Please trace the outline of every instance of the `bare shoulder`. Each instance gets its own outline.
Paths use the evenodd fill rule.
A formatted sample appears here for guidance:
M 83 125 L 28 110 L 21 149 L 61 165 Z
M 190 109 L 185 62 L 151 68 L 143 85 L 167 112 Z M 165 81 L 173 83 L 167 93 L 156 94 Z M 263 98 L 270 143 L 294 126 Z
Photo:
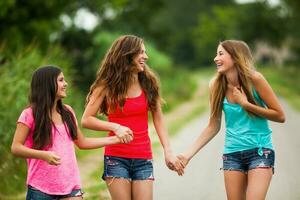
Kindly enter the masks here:
M 69 110 L 73 111 L 73 109 L 70 105 L 66 104 L 63 105 Z
M 107 92 L 107 89 L 102 85 L 97 86 L 93 91 L 92 94 L 94 96 L 99 96 L 97 97 L 101 96 L 105 96 Z
M 214 85 L 216 82 L 216 76 L 215 76 L 212 78 L 211 79 L 209 82 L 209 89 L 211 90 Z
M 94 104 L 95 102 L 99 102 L 99 99 L 101 103 L 102 101 L 106 95 L 107 93 L 107 89 L 102 85 L 100 85 L 95 88 L 93 90 L 90 94 L 89 99 L 89 104 Z
M 256 84 L 256 83 L 260 83 L 261 81 L 265 81 L 265 78 L 262 73 L 258 72 L 259 71 L 254 71 L 251 78 L 253 83 Z
M 66 104 L 64 104 L 64 107 L 67 108 L 68 112 L 69 111 L 74 115 L 75 115 L 75 111 L 74 110 L 70 105 Z

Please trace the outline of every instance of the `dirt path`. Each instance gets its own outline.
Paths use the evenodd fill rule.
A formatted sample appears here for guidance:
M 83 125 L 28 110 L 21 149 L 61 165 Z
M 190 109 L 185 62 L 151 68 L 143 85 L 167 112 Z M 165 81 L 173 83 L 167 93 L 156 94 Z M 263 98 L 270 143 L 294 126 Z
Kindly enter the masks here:
M 164 163 L 163 157 L 155 157 L 155 175 L 156 179 L 154 189 L 154 200 L 180 200 L 184 199 L 195 200 L 203 199 L 207 200 L 226 199 L 225 189 L 223 182 L 223 173 L 219 169 L 222 165 L 221 159 L 224 136 L 224 121 L 221 131 L 206 147 L 193 158 L 189 164 L 183 177 L 179 177 L 173 172 L 167 169 Z M 300 199 L 300 175 L 299 170 L 300 158 L 299 154 L 300 150 L 300 139 L 299 132 L 300 114 L 296 112 L 282 100 L 282 104 L 284 108 L 287 120 L 285 124 L 271 123 L 273 131 L 273 140 L 276 152 L 276 159 L 275 174 L 268 193 L 267 200 L 295 200 Z M 207 124 L 208 112 L 186 125 L 172 141 L 174 149 L 178 152 L 183 151 L 197 136 L 202 129 Z

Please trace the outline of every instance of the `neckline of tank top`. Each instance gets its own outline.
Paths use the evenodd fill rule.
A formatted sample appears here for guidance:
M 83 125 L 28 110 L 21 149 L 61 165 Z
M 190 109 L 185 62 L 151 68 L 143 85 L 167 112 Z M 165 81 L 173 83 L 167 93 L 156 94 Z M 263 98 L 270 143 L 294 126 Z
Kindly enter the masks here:
M 126 99 L 135 99 L 141 97 L 144 92 L 142 91 L 144 90 L 141 90 L 140 94 L 134 97 L 126 97 Z
M 228 101 L 227 97 L 226 96 L 224 97 L 225 103 L 226 103 L 233 106 L 240 106 L 240 104 L 236 103 L 235 103 Z

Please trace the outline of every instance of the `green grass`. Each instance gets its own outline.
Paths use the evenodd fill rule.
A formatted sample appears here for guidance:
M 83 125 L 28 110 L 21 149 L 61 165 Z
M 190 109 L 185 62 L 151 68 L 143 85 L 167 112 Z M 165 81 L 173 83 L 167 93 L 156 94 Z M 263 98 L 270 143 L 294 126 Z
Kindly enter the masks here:
M 281 68 L 267 67 L 260 67 L 259 69 L 264 75 L 272 87 L 276 94 L 281 96 L 285 98 L 293 108 L 294 108 L 298 111 L 300 111 L 300 69 L 299 67 L 291 66 L 286 66 Z
M 183 102 L 191 98 L 197 86 L 197 82 L 193 79 L 191 77 L 193 74 L 193 72 L 186 70 L 182 69 L 178 69 L 174 70 L 174 69 L 167 72 L 163 73 L 160 74 L 161 84 L 161 94 L 166 103 L 163 107 L 163 111 L 165 112 L 169 112 L 177 106 Z
M 83 189 L 86 194 L 84 197 L 85 199 L 90 200 L 98 200 L 99 198 L 105 200 L 110 198 L 106 198 L 105 193 L 106 189 L 107 189 L 105 181 L 104 182 L 101 178 L 103 171 L 103 164 L 100 164 L 100 165 L 99 169 L 98 169 L 90 175 L 90 178 L 92 182 L 95 181 L 95 184 L 92 185 L 88 187 L 83 186 Z

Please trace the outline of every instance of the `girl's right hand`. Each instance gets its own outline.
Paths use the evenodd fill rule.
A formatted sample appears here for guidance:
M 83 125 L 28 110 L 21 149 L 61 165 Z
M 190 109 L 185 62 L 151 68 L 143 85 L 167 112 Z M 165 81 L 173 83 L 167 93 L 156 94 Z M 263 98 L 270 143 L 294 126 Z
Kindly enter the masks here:
M 122 143 L 128 143 L 132 141 L 133 139 L 133 134 L 132 130 L 125 126 L 120 125 L 114 132 L 121 142 Z
M 61 163 L 61 159 L 57 154 L 56 156 L 55 152 L 49 151 L 44 151 L 43 154 L 43 160 L 47 162 L 48 164 L 53 165 L 60 165 Z
M 189 159 L 183 154 L 178 154 L 177 157 L 179 163 L 176 163 L 176 164 L 181 166 L 182 169 L 184 169 L 187 165 L 189 161 Z M 178 174 L 180 175 L 179 172 Z

